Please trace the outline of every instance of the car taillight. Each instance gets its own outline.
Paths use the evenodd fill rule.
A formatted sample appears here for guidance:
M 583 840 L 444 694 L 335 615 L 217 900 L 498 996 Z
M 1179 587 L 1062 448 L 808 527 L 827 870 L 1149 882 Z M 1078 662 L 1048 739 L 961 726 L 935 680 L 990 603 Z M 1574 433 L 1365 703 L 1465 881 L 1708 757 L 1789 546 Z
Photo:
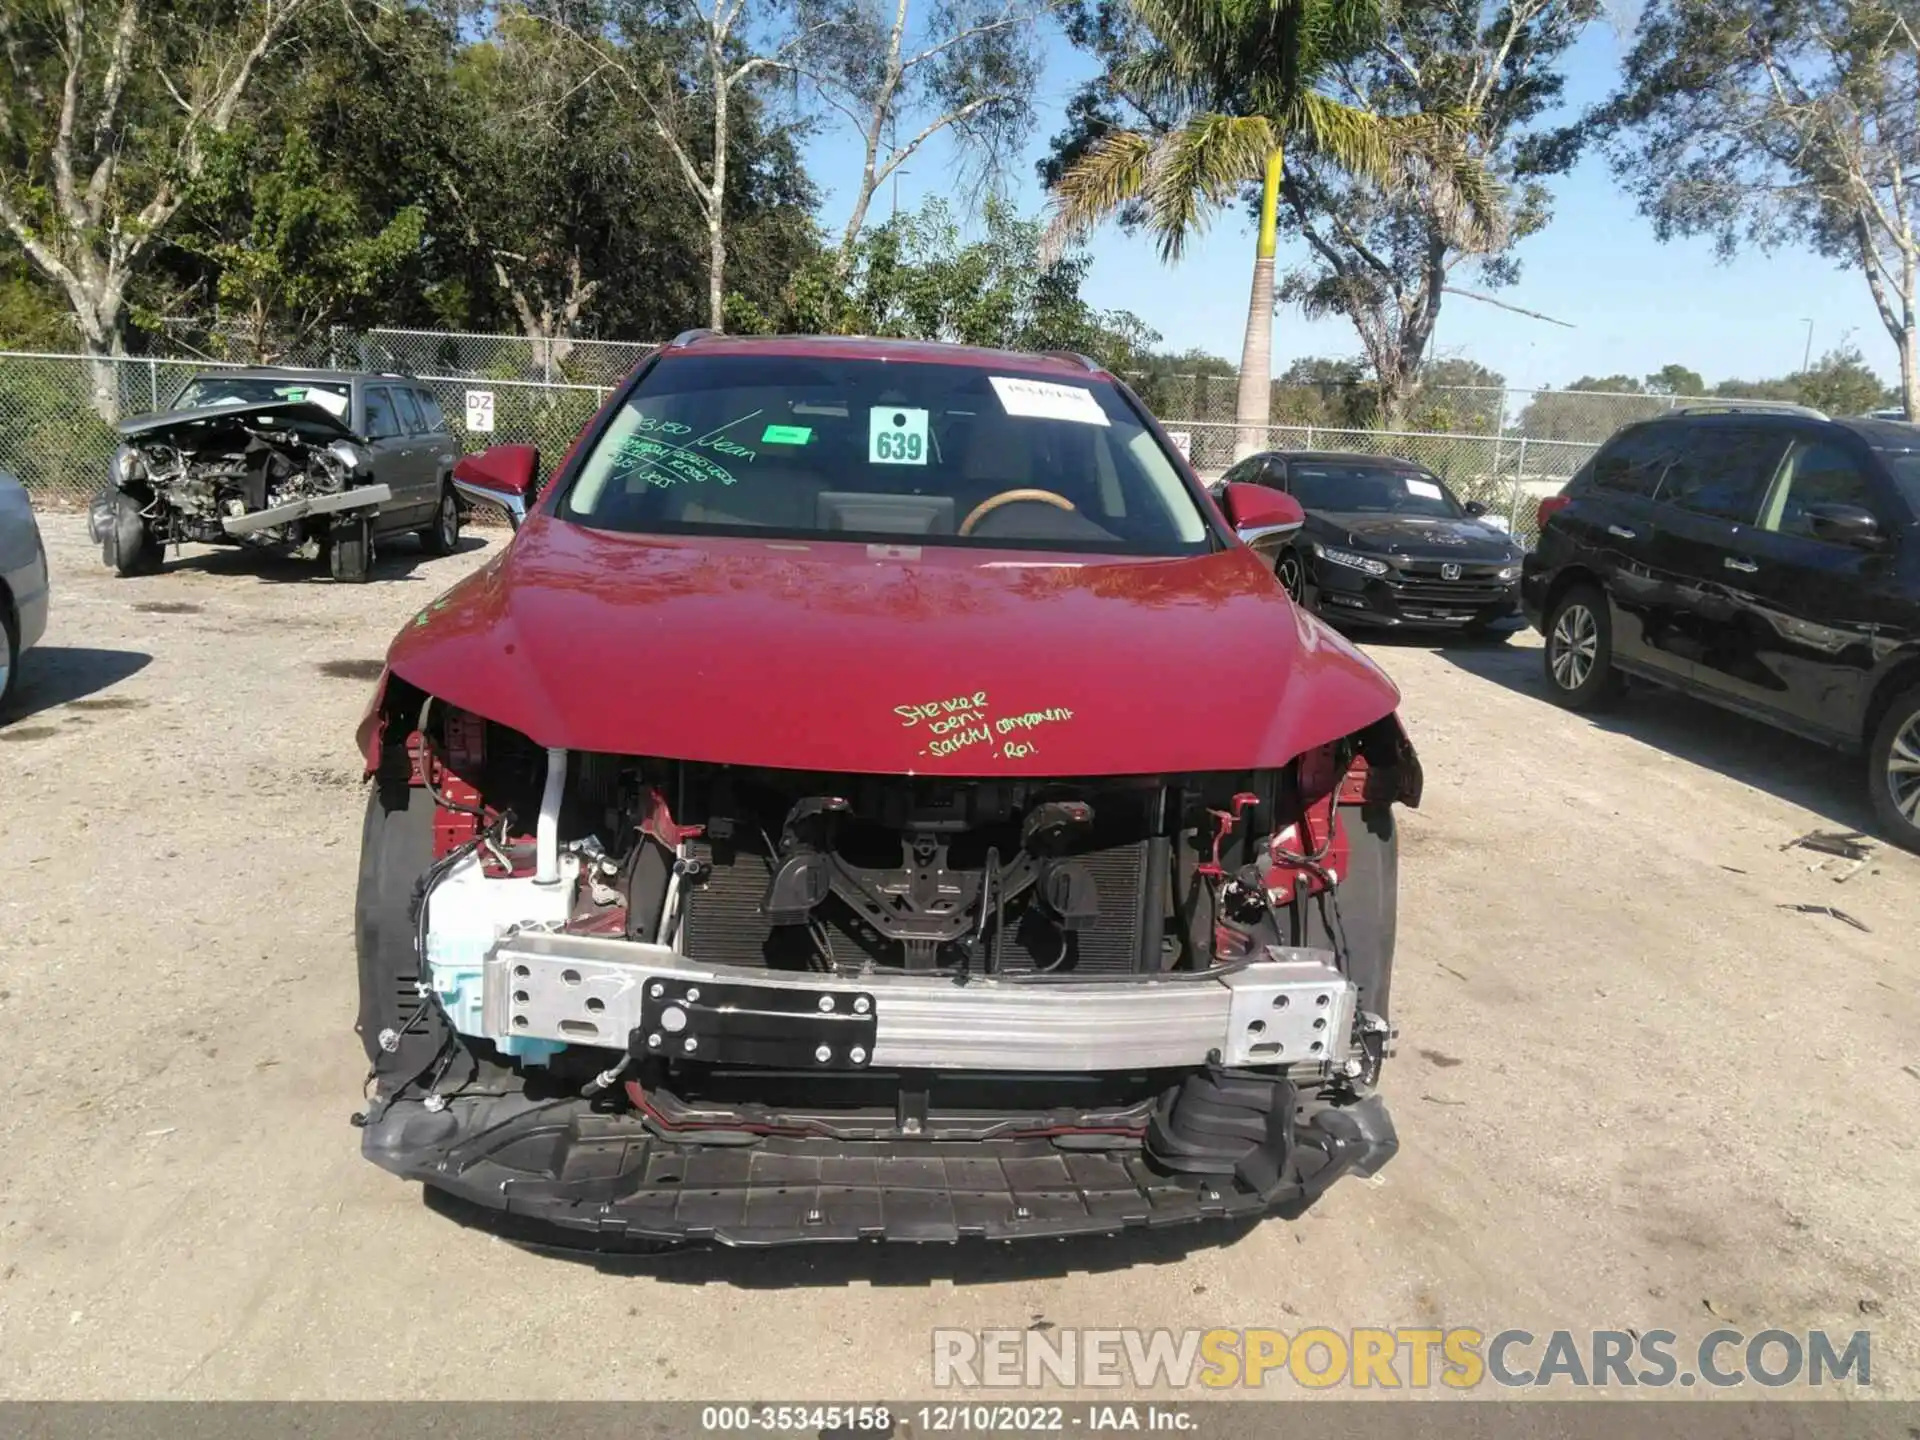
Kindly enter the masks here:
M 1537 530 L 1544 531 L 1550 517 L 1571 503 L 1571 497 L 1564 495 L 1554 495 L 1541 500 L 1537 509 L 1536 520 Z

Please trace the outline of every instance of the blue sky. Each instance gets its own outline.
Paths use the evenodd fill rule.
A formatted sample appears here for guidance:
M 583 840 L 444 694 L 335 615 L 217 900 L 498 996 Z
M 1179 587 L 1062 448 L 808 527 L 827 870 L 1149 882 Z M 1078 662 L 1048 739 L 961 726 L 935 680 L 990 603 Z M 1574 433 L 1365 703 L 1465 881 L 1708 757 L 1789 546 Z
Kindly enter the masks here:
M 1502 372 L 1513 385 L 1562 385 L 1581 375 L 1646 374 L 1671 361 L 1696 369 L 1709 381 L 1776 376 L 1799 368 L 1811 318 L 1813 355 L 1847 341 L 1886 379 L 1898 365 L 1860 274 L 1810 252 L 1747 253 L 1722 265 L 1705 239 L 1660 243 L 1595 155 L 1555 183 L 1555 217 L 1549 228 L 1521 245 L 1522 279 L 1499 297 L 1572 323 L 1570 330 L 1448 295 L 1436 333 L 1436 354 L 1471 358 Z M 1162 334 L 1167 349 L 1200 347 L 1237 360 L 1242 338 L 1253 245 L 1252 228 L 1236 213 L 1224 214 L 1175 267 L 1161 264 L 1150 241 L 1107 228 L 1094 235 L 1087 298 L 1101 308 L 1131 309 Z M 1036 213 L 1045 202 L 1031 165 L 1061 125 L 1067 96 L 1090 67 L 1085 57 L 1054 41 L 1028 156 L 1008 179 L 1022 211 Z M 835 233 L 843 223 L 860 158 L 850 130 L 825 125 L 808 148 L 808 165 L 824 191 L 821 221 Z M 1617 71 L 1625 39 L 1602 21 L 1568 54 L 1568 106 L 1579 108 L 1603 96 Z M 1357 339 L 1345 321 L 1308 322 L 1288 306 L 1275 317 L 1275 371 L 1301 355 L 1358 355 Z M 952 196 L 956 155 L 937 139 L 910 162 L 898 186 L 903 210 L 936 193 Z M 1281 251 L 1281 268 L 1302 258 L 1297 244 Z M 874 218 L 884 218 L 892 196 L 882 191 Z M 1479 289 L 1470 270 L 1455 278 Z

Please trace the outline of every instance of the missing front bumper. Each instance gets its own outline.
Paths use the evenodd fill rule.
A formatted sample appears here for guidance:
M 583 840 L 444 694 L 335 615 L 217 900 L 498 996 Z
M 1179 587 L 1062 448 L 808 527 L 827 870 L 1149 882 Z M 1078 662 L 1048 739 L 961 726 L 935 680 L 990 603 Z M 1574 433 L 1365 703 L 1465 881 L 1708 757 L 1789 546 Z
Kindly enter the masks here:
M 1181 977 L 1047 982 L 977 977 L 963 984 L 942 972 L 870 972 L 851 977 L 700 964 L 661 946 L 575 935 L 529 932 L 500 940 L 484 964 L 482 1019 L 486 1036 L 580 1044 L 711 1063 L 814 1064 L 828 1070 L 866 1067 L 956 1071 L 1091 1072 L 1213 1065 L 1289 1065 L 1331 1072 L 1354 1057 L 1355 989 L 1324 950 L 1271 947 L 1260 962 L 1235 970 Z M 771 1031 L 800 1032 L 808 1037 L 795 1055 L 761 1054 Z M 780 1013 L 788 1017 L 778 1026 L 762 1022 Z
M 457 1098 L 437 1113 L 412 1100 L 389 1105 L 365 1124 L 362 1153 L 381 1167 L 499 1214 L 553 1227 L 555 1241 L 611 1248 L 623 1243 L 707 1241 L 743 1246 L 871 1239 L 924 1242 L 1111 1234 L 1131 1229 L 1302 1212 L 1343 1174 L 1374 1174 L 1397 1150 L 1397 1138 L 1382 1099 L 1376 1095 L 1319 1110 L 1288 1130 L 1284 1148 L 1262 1143 L 1260 1163 L 1217 1174 L 1169 1168 L 1139 1145 L 1071 1151 L 1044 1137 L 953 1144 L 899 1139 L 861 1143 L 819 1138 L 766 1137 L 750 1145 L 705 1146 L 661 1137 L 632 1115 L 600 1113 L 582 1099 L 535 1103 L 522 1096 Z

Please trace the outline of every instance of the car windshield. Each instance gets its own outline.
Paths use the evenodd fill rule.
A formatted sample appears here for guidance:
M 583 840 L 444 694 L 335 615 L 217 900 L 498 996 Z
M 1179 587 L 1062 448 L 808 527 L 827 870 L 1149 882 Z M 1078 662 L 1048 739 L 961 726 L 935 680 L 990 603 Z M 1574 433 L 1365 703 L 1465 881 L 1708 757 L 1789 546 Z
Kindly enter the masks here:
M 599 529 L 672 534 L 736 534 L 1153 555 L 1197 554 L 1213 544 L 1202 510 L 1167 452 L 1110 382 L 914 361 L 735 354 L 670 357 L 648 374 L 601 433 L 559 508 L 561 516 Z
M 1313 461 L 1292 461 L 1289 466 L 1289 486 L 1303 509 L 1336 512 L 1400 514 L 1441 518 L 1460 518 L 1466 513 L 1440 480 L 1430 474 L 1402 468 Z
M 306 400 L 319 405 L 337 417 L 344 417 L 351 406 L 348 386 L 309 381 L 247 376 L 202 376 L 190 381 L 174 400 L 171 408 L 176 411 L 209 406 L 240 403 L 261 404 L 282 400 Z

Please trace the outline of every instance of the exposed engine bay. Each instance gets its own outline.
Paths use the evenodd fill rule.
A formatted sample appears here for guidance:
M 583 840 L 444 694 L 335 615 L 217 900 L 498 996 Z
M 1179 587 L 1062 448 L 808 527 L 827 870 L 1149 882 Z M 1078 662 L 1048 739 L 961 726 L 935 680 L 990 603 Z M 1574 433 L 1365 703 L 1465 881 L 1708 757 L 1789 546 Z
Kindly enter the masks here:
M 372 458 L 366 446 L 329 407 L 310 399 L 212 406 L 140 417 L 120 423 L 124 442 L 114 457 L 108 483 L 95 501 L 90 519 L 94 539 L 114 552 L 103 556 L 125 572 L 141 557 L 182 541 L 312 549 L 338 526 L 367 520 L 390 495 L 386 485 L 372 483 Z
M 430 849 L 406 912 L 415 954 L 372 994 L 364 929 L 362 1029 L 374 1067 L 365 1151 L 381 1165 L 443 1184 L 456 1153 L 478 1168 L 478 1199 L 564 1181 L 593 1135 L 650 1141 L 618 1162 L 630 1195 L 654 1202 L 707 1152 L 820 1179 L 818 1160 L 854 1151 L 878 1162 L 919 1141 L 965 1141 L 995 1166 L 1026 1153 L 1101 1155 L 1125 1224 L 1166 1207 L 1247 1208 L 1306 1203 L 1340 1173 L 1384 1164 L 1396 1142 L 1373 1088 L 1391 1045 L 1392 804 L 1418 802 L 1419 766 L 1393 716 L 1277 771 L 1047 780 L 824 775 L 552 750 L 395 682 L 386 696 L 374 807 L 430 805 Z M 738 1209 L 759 1192 L 751 1165 L 694 1217 L 595 1222 L 668 1240 L 704 1233 L 748 1242 Z M 927 1180 L 959 1230 L 994 1233 L 940 1164 Z M 853 1234 L 901 1234 L 881 1194 L 839 1207 Z M 1079 1186 L 1073 1227 L 1096 1228 L 1100 1203 Z M 979 1203 L 991 1210 L 1014 1172 L 995 1170 Z

